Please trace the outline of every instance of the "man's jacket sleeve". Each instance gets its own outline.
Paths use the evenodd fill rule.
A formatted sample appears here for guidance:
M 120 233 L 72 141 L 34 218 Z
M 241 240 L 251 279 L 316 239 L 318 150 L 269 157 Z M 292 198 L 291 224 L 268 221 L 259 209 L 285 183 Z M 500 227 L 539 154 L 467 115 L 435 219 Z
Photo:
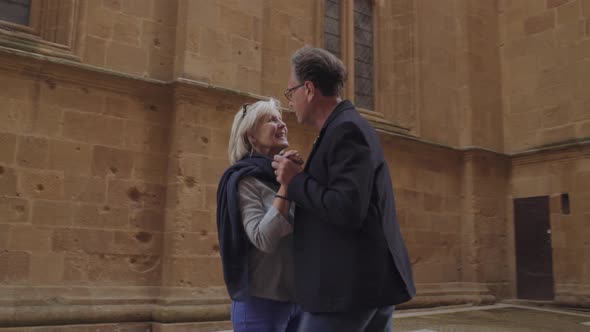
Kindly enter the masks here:
M 343 227 L 355 229 L 360 228 L 366 217 L 370 201 L 374 174 L 371 159 L 371 151 L 363 134 L 356 124 L 349 122 L 345 122 L 330 130 L 331 135 L 323 138 L 322 143 L 329 144 L 326 157 L 327 163 L 323 173 L 328 175 L 326 179 L 317 179 L 308 174 L 303 172 L 294 177 L 288 188 L 289 198 L 295 201 L 298 209 L 309 210 L 320 216 L 322 221 Z M 323 158 L 316 154 L 315 158 Z

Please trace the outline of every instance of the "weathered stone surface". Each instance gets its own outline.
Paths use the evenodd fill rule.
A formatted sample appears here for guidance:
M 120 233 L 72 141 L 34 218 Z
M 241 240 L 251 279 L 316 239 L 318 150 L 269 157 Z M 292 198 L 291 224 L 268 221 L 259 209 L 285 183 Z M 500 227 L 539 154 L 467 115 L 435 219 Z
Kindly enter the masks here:
M 258 95 L 280 97 L 287 83 L 291 52 L 305 44 L 320 45 L 322 24 L 316 21 L 317 1 L 226 1 L 103 0 L 82 5 L 74 52 L 80 62 L 62 62 L 47 57 L 0 52 L 0 263 L 0 301 L 8 310 L 0 313 L 18 323 L 36 325 L 87 322 L 89 330 L 170 331 L 222 326 L 215 323 L 173 324 L 186 321 L 227 320 L 229 314 L 220 263 L 216 221 L 216 185 L 228 165 L 227 154 L 230 126 L 241 104 L 258 100 Z M 590 134 L 590 78 L 589 7 L 586 1 L 498 1 L 458 1 L 453 7 L 443 2 L 375 1 L 375 108 L 366 114 L 379 133 L 392 175 L 399 220 L 414 267 L 419 296 L 405 307 L 446 304 L 485 303 L 515 296 L 512 198 L 550 195 L 556 298 L 559 303 L 586 305 L 590 238 L 588 220 L 590 195 L 588 149 L 584 144 L 542 152 L 537 148 L 586 140 Z M 298 125 L 292 112 L 284 112 L 291 145 L 307 156 L 317 133 L 314 129 Z M 97 324 L 112 319 L 158 321 L 133 325 Z M 561 193 L 570 194 L 570 215 L 562 214 Z

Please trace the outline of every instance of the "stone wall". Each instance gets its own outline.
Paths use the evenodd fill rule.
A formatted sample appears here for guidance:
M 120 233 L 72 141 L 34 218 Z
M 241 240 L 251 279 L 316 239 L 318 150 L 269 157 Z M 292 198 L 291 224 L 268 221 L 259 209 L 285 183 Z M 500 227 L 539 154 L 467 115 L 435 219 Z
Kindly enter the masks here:
M 503 88 L 505 107 L 506 149 L 510 152 L 522 151 L 536 147 L 578 140 L 587 140 L 590 135 L 590 28 L 590 3 L 585 0 L 548 0 L 546 1 L 502 1 L 500 19 Z
M 92 65 L 107 68 L 115 71 L 164 80 L 172 80 L 175 62 L 178 0 L 104 0 L 100 1 L 82 1 L 80 9 L 81 23 L 78 33 L 80 38 L 78 54 L 83 62 Z
M 0 326 L 88 323 L 87 328 L 169 331 L 208 326 L 228 319 L 229 303 L 222 280 L 215 221 L 216 184 L 228 164 L 226 154 L 230 123 L 241 104 L 269 96 L 281 96 L 287 82 L 291 52 L 307 43 L 315 43 L 319 34 L 316 2 L 188 0 L 106 1 L 81 2 L 78 38 L 74 52 L 79 62 L 2 48 L 0 58 Z M 570 193 L 573 214 L 564 217 L 551 205 L 557 302 L 587 306 L 588 288 L 587 244 L 588 158 L 587 145 L 542 151 L 516 152 L 546 144 L 582 140 L 588 123 L 587 83 L 587 29 L 588 20 L 586 1 L 391 1 L 375 1 L 377 41 L 376 111 L 364 113 L 378 129 L 392 174 L 399 218 L 414 267 L 419 296 L 404 307 L 486 302 L 515 297 L 512 198 Z M 285 111 L 291 146 L 306 156 L 317 133 L 314 129 L 298 126 L 292 113 Z M 99 325 L 132 321 L 153 322 L 135 325 Z M 568 131 L 564 137 L 553 136 L 556 131 Z
M 590 220 L 590 166 L 590 148 L 586 147 L 568 148 L 553 152 L 548 152 L 515 158 L 512 163 L 511 198 L 542 196 L 550 196 L 550 213 L 551 237 L 553 252 L 553 270 L 555 282 L 555 294 L 557 302 L 568 305 L 588 305 L 590 290 Z M 569 215 L 562 210 L 561 199 L 562 192 L 569 195 L 570 206 Z M 514 220 L 511 212 L 508 219 L 512 237 Z

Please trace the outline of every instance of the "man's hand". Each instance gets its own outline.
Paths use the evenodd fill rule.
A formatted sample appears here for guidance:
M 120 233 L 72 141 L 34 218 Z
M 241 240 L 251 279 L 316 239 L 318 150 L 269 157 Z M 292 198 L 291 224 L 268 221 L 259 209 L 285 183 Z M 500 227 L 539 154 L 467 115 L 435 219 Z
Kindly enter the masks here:
M 303 158 L 299 155 L 298 151 L 294 150 L 290 150 L 280 155 L 291 160 L 297 164 L 299 165 L 303 165 L 304 163 L 304 162 Z
M 301 163 L 295 162 L 289 158 L 295 158 L 295 154 L 286 156 L 289 151 L 283 155 L 275 155 L 271 166 L 275 169 L 275 175 L 278 182 L 282 185 L 288 186 L 292 179 L 303 170 L 303 161 L 301 158 Z

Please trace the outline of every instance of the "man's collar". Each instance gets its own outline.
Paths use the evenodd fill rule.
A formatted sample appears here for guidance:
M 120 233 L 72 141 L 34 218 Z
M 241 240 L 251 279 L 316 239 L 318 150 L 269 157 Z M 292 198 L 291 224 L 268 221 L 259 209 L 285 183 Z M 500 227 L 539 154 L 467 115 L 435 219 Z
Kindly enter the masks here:
M 332 120 L 333 120 L 341 113 L 345 110 L 350 109 L 354 109 L 354 105 L 348 100 L 342 100 L 342 101 L 338 103 L 334 109 L 330 114 L 324 123 L 320 131 L 320 134 L 327 127 Z

